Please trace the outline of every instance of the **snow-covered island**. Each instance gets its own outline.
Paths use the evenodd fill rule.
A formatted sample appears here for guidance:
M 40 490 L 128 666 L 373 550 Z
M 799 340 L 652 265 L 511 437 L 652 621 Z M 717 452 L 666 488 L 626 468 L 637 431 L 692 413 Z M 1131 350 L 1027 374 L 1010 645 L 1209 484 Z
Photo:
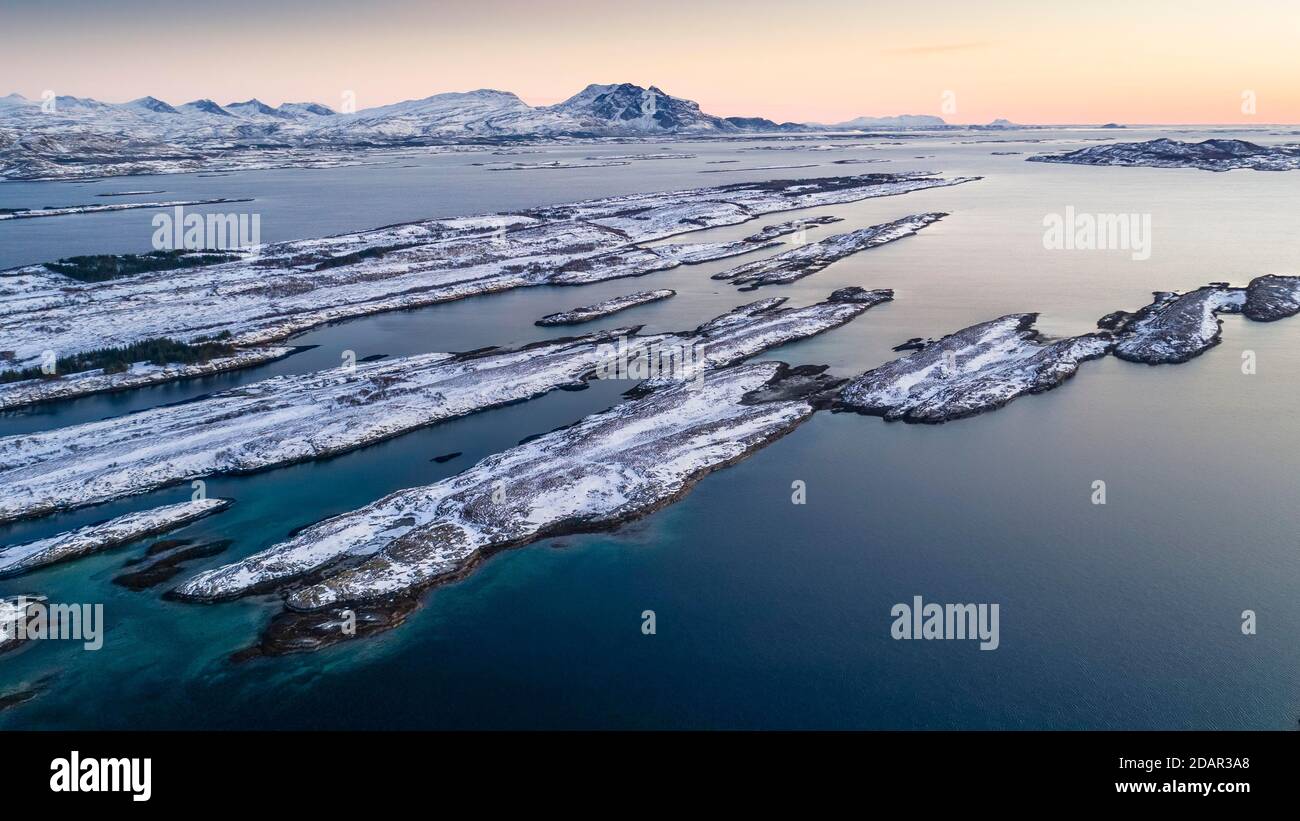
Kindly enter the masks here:
M 777 247 L 781 237 L 792 236 L 797 241 L 803 242 L 801 235 L 807 228 L 827 225 L 843 221 L 837 216 L 820 216 L 765 226 L 757 232 L 738 240 L 727 242 L 668 244 L 654 246 L 655 253 L 674 259 L 683 264 L 698 264 Z
M 566 169 L 593 168 L 625 166 L 629 165 L 631 161 L 585 161 L 581 162 L 565 161 L 545 161 L 547 162 L 525 163 L 520 162 L 501 164 L 484 164 L 489 171 L 555 170 Z
M 606 317 L 628 309 L 675 296 L 677 292 L 670 289 L 663 289 L 652 291 L 642 291 L 615 297 L 587 306 L 545 316 L 534 323 L 539 326 L 553 326 L 579 324 Z
M 1248 286 L 1242 313 L 1250 320 L 1265 322 L 1274 321 L 1293 316 L 1300 312 L 1300 276 L 1266 275 L 1254 279 Z
M 1116 313 L 1100 321 L 1112 329 L 1060 339 L 1045 339 L 1034 327 L 1036 314 L 1013 314 L 972 326 L 935 341 L 912 340 L 916 351 L 847 381 L 830 377 L 818 365 L 792 368 L 779 362 L 732 366 L 727 358 L 703 362 L 701 382 L 650 380 L 631 393 L 630 401 L 485 459 L 463 473 L 428 486 L 400 491 L 358 510 L 323 521 L 262 552 L 192 577 L 168 596 L 208 602 L 282 588 L 288 608 L 271 622 L 258 644 L 238 657 L 306 651 L 343 640 L 343 610 L 353 610 L 361 637 L 396 627 L 419 605 L 418 593 L 428 586 L 459 577 L 492 552 L 552 536 L 611 527 L 672 502 L 705 473 L 738 460 L 826 407 L 908 421 L 937 423 L 993 410 L 1023 395 L 1050 390 L 1074 375 L 1082 363 L 1101 358 L 1127 342 L 1165 351 L 1185 337 L 1196 311 L 1187 306 L 1154 320 L 1180 297 L 1159 294 L 1153 310 L 1132 315 Z M 827 302 L 806 308 L 782 309 L 783 297 L 757 301 L 707 322 L 694 332 L 720 343 L 761 317 L 772 331 L 801 313 L 837 305 L 863 310 L 893 295 L 854 287 L 837 290 Z M 1279 318 L 1299 302 L 1300 277 L 1259 277 L 1243 289 L 1217 284 L 1193 293 L 1186 305 L 1212 310 L 1240 310 L 1254 291 L 1261 317 Z M 744 333 L 725 347 L 735 354 L 758 347 L 762 334 Z
M 705 369 L 732 364 L 757 353 L 838 327 L 892 296 L 889 291 L 842 290 L 823 303 L 777 310 L 778 302 L 766 301 L 734 310 L 689 332 L 638 336 L 636 329 L 618 329 L 509 349 L 490 349 L 463 354 L 433 353 L 392 359 L 307 374 L 279 376 L 195 400 L 94 422 L 0 439 L 0 482 L 10 491 L 0 496 L 0 522 L 103 502 L 218 473 L 244 473 L 330 456 L 452 418 L 540 396 L 552 390 L 596 378 L 627 379 L 630 389 L 646 378 L 698 384 Z
M 524 287 L 544 285 L 577 285 L 651 273 L 681 264 L 671 250 L 661 253 L 647 243 L 706 228 L 739 224 L 770 213 L 837 204 L 963 183 L 977 178 L 869 174 L 865 175 L 751 182 L 679 191 L 626 195 L 500 214 L 430 220 L 331 237 L 266 245 L 238 252 L 236 260 L 161 271 L 149 270 L 95 282 L 80 282 L 56 271 L 53 265 L 34 265 L 0 272 L 0 372 L 39 367 L 44 350 L 58 351 L 63 358 L 103 348 L 124 348 L 163 339 L 186 344 L 220 338 L 237 347 L 262 346 L 318 325 L 368 314 L 420 306 Z
M 730 281 L 742 290 L 754 290 L 765 285 L 786 284 L 816 273 L 836 261 L 861 251 L 914 235 L 922 229 L 938 221 L 948 215 L 940 212 L 912 215 L 801 245 L 777 255 L 714 274 L 713 279 Z
M 294 353 L 297 349 L 285 346 L 242 348 L 230 355 L 192 364 L 178 364 L 160 365 L 144 362 L 133 363 L 123 371 L 107 372 L 103 368 L 63 375 L 55 375 L 0 384 L 0 411 L 45 402 L 57 401 L 95 394 L 128 390 L 175 380 L 205 376 L 267 363 Z
M 16 649 L 21 646 L 23 630 L 23 623 L 28 616 L 26 609 L 27 605 L 34 603 L 40 603 L 46 600 L 44 596 L 36 595 L 0 597 L 0 654 Z M 7 705 L 0 703 L 0 709 Z
M 698 388 L 682 382 L 588 417 L 575 424 L 484 459 L 461 474 L 427 486 L 399 491 L 356 511 L 328 519 L 267 550 L 228 566 L 202 573 L 181 585 L 174 595 L 195 599 L 223 598 L 312 572 L 316 582 L 290 590 L 286 602 L 291 609 L 317 611 L 344 603 L 376 605 L 378 617 L 363 609 L 358 620 L 379 618 L 395 598 L 466 572 L 489 553 L 565 533 L 599 530 L 645 515 L 680 497 L 708 473 L 734 463 L 795 428 L 814 413 L 816 396 L 835 384 L 823 377 L 776 363 L 757 363 L 712 371 Z M 263 641 L 265 649 L 302 650 L 344 638 L 341 630 L 329 628 L 334 614 L 329 611 L 271 626 L 272 634 L 288 625 L 294 641 Z M 410 606 L 398 602 L 398 613 Z
M 1143 142 L 1104 144 L 1058 154 L 1042 154 L 1029 157 L 1026 161 L 1090 165 L 1174 168 L 1192 168 L 1211 171 L 1226 171 L 1238 169 L 1281 171 L 1300 169 L 1300 145 L 1266 146 L 1238 139 L 1209 139 L 1196 143 L 1161 138 Z
M 1300 276 L 1267 275 L 1253 279 L 1245 288 L 1232 287 L 1224 283 L 1215 283 L 1184 294 L 1156 291 L 1153 302 L 1133 313 L 1118 311 L 1101 318 L 1099 327 L 1114 331 L 1117 341 L 1114 354 L 1121 359 L 1155 365 L 1186 362 L 1220 342 L 1221 326 L 1220 313 L 1240 313 L 1255 321 L 1274 321 L 1300 313 Z
M 69 560 L 131 542 L 142 538 L 171 530 L 222 510 L 230 504 L 229 500 L 215 499 L 199 499 L 123 515 L 99 524 L 89 525 L 76 530 L 28 543 L 11 546 L 0 549 L 0 577 L 13 576 L 52 564 Z
M 1246 289 L 1210 285 L 1182 295 L 1170 292 L 1156 292 L 1152 303 L 1133 313 L 1118 311 L 1103 317 L 1098 326 L 1114 331 L 1118 339 L 1113 353 L 1121 359 L 1155 365 L 1183 363 L 1201 354 L 1220 341 L 1221 327 L 1218 313 L 1241 313 L 1246 300 Z
M 892 361 L 855 378 L 839 393 L 841 408 L 894 420 L 935 423 L 971 416 L 999 407 L 1022 395 L 1050 390 L 1075 374 L 1080 363 L 1106 355 L 1111 343 L 1107 335 L 1089 335 L 1046 342 L 1033 327 L 1037 314 L 1014 314 L 968 327 L 924 346 L 915 353 Z
M 0 221 L 8 220 L 120 211 L 138 209 L 156 209 L 234 203 L 253 202 L 251 198 L 216 198 L 199 200 L 182 200 L 157 202 L 95 204 L 57 207 L 5 209 L 0 209 Z
M 1154 302 L 1136 312 L 1115 311 L 1097 322 L 1101 332 L 1045 341 L 1033 326 L 1036 314 L 1013 314 L 966 328 L 935 341 L 912 339 L 895 349 L 917 351 L 873 369 L 851 381 L 839 395 L 838 408 L 908 422 L 940 423 L 992 410 L 1020 396 L 1051 390 L 1075 374 L 1082 363 L 1113 353 L 1120 359 L 1154 365 L 1184 363 L 1218 343 L 1220 335 L 1219 313 L 1242 313 L 1255 321 L 1271 321 L 1300 313 L 1300 277 L 1271 275 L 1255 278 L 1244 289 L 1216 283 L 1185 294 L 1157 291 Z

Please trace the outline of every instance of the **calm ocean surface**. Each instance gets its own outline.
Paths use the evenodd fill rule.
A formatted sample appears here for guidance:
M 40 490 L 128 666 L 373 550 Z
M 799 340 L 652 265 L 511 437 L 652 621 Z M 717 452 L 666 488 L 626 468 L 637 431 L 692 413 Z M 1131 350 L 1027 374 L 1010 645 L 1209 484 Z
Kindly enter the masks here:
M 1150 367 L 1104 358 L 1060 388 L 982 416 L 935 427 L 824 413 L 749 459 L 703 480 L 685 499 L 615 533 L 553 539 L 491 558 L 464 580 L 433 590 L 405 625 L 379 637 L 310 654 L 231 665 L 225 657 L 252 642 L 278 605 L 274 596 L 206 606 L 162 601 L 161 588 L 136 594 L 110 582 L 151 540 L 0 583 L 0 595 L 38 592 L 60 602 L 103 602 L 107 626 L 103 650 L 86 653 L 77 642 L 46 642 L 0 657 L 0 693 L 53 676 L 41 697 L 0 713 L 0 728 L 1294 728 L 1300 711 L 1300 485 L 1300 318 L 1265 325 L 1227 316 L 1221 345 L 1186 365 Z M 1078 147 L 1095 138 L 1150 139 L 1154 130 L 953 134 L 838 151 L 751 151 L 746 143 L 580 146 L 515 157 L 410 154 L 391 165 L 111 179 L 85 183 L 0 183 L 0 207 L 122 202 L 95 194 L 158 188 L 138 201 L 251 196 L 260 215 L 263 241 L 317 236 L 427 217 L 479 213 L 614 194 L 787 177 L 911 171 L 984 176 L 976 183 L 819 209 L 688 235 L 688 241 L 728 240 L 795 215 L 837 214 L 847 222 L 809 230 L 810 239 L 926 210 L 952 214 L 915 237 L 846 259 L 793 285 L 746 295 L 708 277 L 737 259 L 578 288 L 529 289 L 323 327 L 292 340 L 310 348 L 278 363 L 229 375 L 0 415 L 0 435 L 14 435 L 128 413 L 279 374 L 337 366 L 345 349 L 364 357 L 518 344 L 573 332 L 532 326 L 541 315 L 644 288 L 676 288 L 679 296 L 584 326 L 683 330 L 756 297 L 781 296 L 806 305 L 845 285 L 894 288 L 897 299 L 830 333 L 762 356 L 852 375 L 896 357 L 890 347 L 1013 312 L 1038 311 L 1046 335 L 1085 333 L 1104 313 L 1146 305 L 1152 292 L 1300 271 L 1300 174 L 1085 167 L 1024 162 L 1029 153 Z M 222 555 L 190 565 L 176 580 L 274 544 L 296 527 L 358 507 L 390 491 L 451 476 L 483 457 L 620 401 L 621 383 L 598 384 L 443 424 L 322 462 L 208 482 L 208 495 L 236 499 L 232 509 L 170 535 L 234 541 Z M 6 222 L 0 226 L 0 268 L 78 254 L 149 251 L 150 210 Z M 982 653 L 972 641 L 892 641 L 890 608 L 918 594 L 927 601 L 999 603 L 1001 648 Z M 1152 256 L 1134 261 L 1127 251 L 1045 251 L 1042 218 L 1070 206 L 1080 213 L 1151 213 Z M 21 542 L 189 496 L 188 485 L 68 514 L 0 528 L 0 545 Z M 491 172 L 471 162 L 561 160 L 667 150 L 698 156 L 603 168 Z M 702 170 L 805 163 L 815 168 L 701 174 Z M 1258 613 L 1258 636 L 1241 635 L 1241 612 Z M 658 635 L 642 636 L 640 613 L 656 611 Z M 1106 480 L 1108 504 L 1091 505 L 1091 483 Z M 790 504 L 792 481 L 807 483 L 807 505 Z M 1241 374 L 1242 351 L 1256 352 L 1258 373 Z M 1263 132 L 1232 135 L 1264 142 L 1292 139 Z M 845 157 L 888 162 L 832 165 Z M 1161 132 L 1183 140 L 1209 134 Z

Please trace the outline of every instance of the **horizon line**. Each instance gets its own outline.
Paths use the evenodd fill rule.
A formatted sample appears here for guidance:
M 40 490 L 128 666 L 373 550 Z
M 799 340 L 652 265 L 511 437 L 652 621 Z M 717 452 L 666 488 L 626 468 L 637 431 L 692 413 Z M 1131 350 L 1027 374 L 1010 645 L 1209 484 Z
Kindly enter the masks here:
M 1300 122 L 1271 121 L 1247 122 L 1206 121 L 1132 122 L 1114 120 L 1103 122 L 1065 121 L 1042 121 L 1012 122 L 1011 126 L 1026 127 L 1056 126 L 1100 127 L 1112 123 L 1125 127 L 1210 126 L 1256 128 L 1277 126 L 1284 127 L 1300 127 Z M 516 93 L 507 90 L 483 86 L 474 89 L 441 91 L 421 97 L 407 98 L 366 107 L 350 113 L 335 112 L 335 116 L 350 116 L 369 110 L 451 94 L 470 94 L 481 90 L 513 95 L 532 108 L 546 108 L 557 103 L 532 104 Z M 73 94 L 56 94 L 57 97 L 70 97 L 118 106 L 146 98 L 158 100 L 174 107 L 205 100 L 216 102 L 215 98 L 202 96 L 180 103 L 174 103 L 151 94 L 143 94 L 120 102 Z M 1001 118 L 994 118 L 988 122 L 971 121 L 967 122 L 949 121 L 937 114 L 895 113 L 891 114 L 860 114 L 840 122 L 861 118 L 935 117 L 948 126 L 986 126 Z M 274 105 L 255 95 L 245 100 L 233 100 L 227 103 L 216 103 L 222 107 L 256 101 L 275 108 L 288 104 L 313 104 L 335 108 L 316 99 L 284 99 Z M 28 102 L 38 103 L 42 97 L 32 97 L 13 90 L 5 97 L 18 97 Z M 784 120 L 795 124 L 830 126 L 840 123 L 826 123 L 813 120 Z M 669 94 L 658 89 L 668 96 L 699 104 L 694 100 Z M 588 85 L 621 85 L 625 83 L 594 83 Z M 925 126 L 897 127 L 923 129 Z M 749 116 L 771 119 L 762 115 Z M 709 115 L 727 119 L 724 115 Z

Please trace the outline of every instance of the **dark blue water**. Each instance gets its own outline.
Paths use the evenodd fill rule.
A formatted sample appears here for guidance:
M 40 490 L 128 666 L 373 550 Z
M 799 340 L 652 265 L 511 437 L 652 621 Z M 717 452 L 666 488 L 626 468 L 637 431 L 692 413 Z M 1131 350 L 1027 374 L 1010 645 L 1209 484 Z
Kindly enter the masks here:
M 1000 728 L 1291 727 L 1300 713 L 1300 630 L 1296 408 L 1300 320 L 1264 325 L 1227 317 L 1223 344 L 1187 365 L 1150 368 L 1109 359 L 1089 364 L 1063 388 L 976 418 L 933 428 L 823 413 L 747 461 L 706 478 L 682 501 L 612 534 L 562 538 L 495 556 L 464 580 L 435 590 L 405 626 L 376 638 L 307 655 L 230 665 L 226 656 L 250 643 L 278 605 L 274 596 L 209 606 L 174 603 L 110 583 L 143 543 L 0 583 L 0 596 L 33 590 L 65 602 L 103 602 L 108 626 L 102 651 L 51 641 L 0 657 L 0 691 L 55 675 L 43 696 L 0 714 L 0 727 L 745 727 Z M 951 140 L 865 152 L 946 172 L 984 174 L 981 183 L 814 211 L 848 218 L 833 231 L 934 208 L 953 215 L 915 238 L 853 257 L 774 294 L 807 304 L 844 285 L 896 288 L 898 298 L 836 331 L 765 355 L 850 375 L 896 356 L 888 349 L 907 337 L 937 335 L 1011 311 L 1039 310 L 1047 333 L 1079 333 L 1108 311 L 1144 305 L 1151 290 L 1296 271 L 1300 240 L 1289 224 L 1300 202 L 1300 179 L 1291 175 L 1052 167 Z M 320 328 L 293 340 L 312 349 L 248 372 L 0 417 L 4 435 L 65 425 L 182 399 L 267 375 L 336 366 L 342 350 L 393 355 L 525 342 L 561 333 L 531 326 L 541 315 L 645 287 L 675 287 L 679 296 L 590 325 L 684 329 L 753 298 L 708 279 L 721 263 L 595 286 L 521 291 Z M 236 499 L 234 507 L 174 535 L 234 541 L 224 554 L 186 568 L 211 567 L 273 544 L 298 526 L 360 506 L 390 491 L 451 476 L 484 456 L 621 400 L 614 382 L 452 421 L 327 461 L 208 482 L 208 494 Z M 125 190 L 199 185 L 204 196 L 286 197 L 294 179 L 320 204 L 283 237 L 622 191 L 711 184 L 742 175 L 696 173 L 708 157 L 619 168 L 523 172 L 420 171 L 429 179 L 377 168 L 104 181 Z M 1081 211 L 1152 212 L 1153 258 L 1141 263 L 1115 252 L 1045 252 L 1041 216 L 1071 204 Z M 981 653 L 974 642 L 901 642 L 890 639 L 890 607 L 920 594 L 928 601 L 999 603 L 1001 647 Z M 118 215 L 37 220 L 51 230 L 73 218 L 91 226 L 62 243 L 0 231 L 9 263 L 90 250 L 136 250 L 108 242 Z M 3 544 L 42 536 L 120 513 L 189 497 L 184 487 L 0 530 Z M 744 152 L 710 147 L 751 165 L 828 161 L 810 152 Z M 890 169 L 884 163 L 760 173 L 759 177 Z M 1259 635 L 1241 635 L 1241 611 L 1257 611 Z M 741 237 L 752 225 L 697 234 L 701 240 Z M 1106 480 L 1108 504 L 1091 505 L 1091 483 Z M 807 505 L 790 504 L 792 481 L 807 483 Z M 657 635 L 641 635 L 643 610 L 656 611 Z M 1238 369 L 1247 348 L 1261 363 L 1252 377 Z M 42 184 L 40 204 L 75 185 Z M 456 450 L 464 455 L 441 465 L 430 459 Z

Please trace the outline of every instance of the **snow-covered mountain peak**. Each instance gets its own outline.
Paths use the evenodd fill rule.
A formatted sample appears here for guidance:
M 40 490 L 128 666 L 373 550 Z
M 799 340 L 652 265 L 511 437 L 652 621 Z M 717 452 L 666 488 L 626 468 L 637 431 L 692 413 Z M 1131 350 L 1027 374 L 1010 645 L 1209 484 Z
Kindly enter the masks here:
M 697 102 L 671 96 L 654 86 L 646 88 L 630 83 L 613 84 L 592 84 L 563 102 L 546 109 L 577 118 L 589 126 L 644 132 L 689 130 L 722 131 L 736 130 L 734 125 L 720 118 L 702 113 Z
M 280 105 L 276 110 L 284 114 L 297 117 L 304 116 L 337 116 L 336 111 L 322 104 L 311 102 L 301 102 L 291 103 L 287 102 Z
M 178 113 L 176 109 L 167 103 L 152 96 L 145 96 L 121 105 L 124 108 L 157 113 L 174 114 Z
M 186 112 L 200 113 L 228 117 L 232 115 L 219 105 L 210 99 L 205 98 L 192 101 L 179 106 L 178 110 Z
M 227 112 L 240 116 L 251 117 L 262 116 L 282 119 L 288 116 L 254 97 L 246 101 L 229 103 L 223 107 Z

